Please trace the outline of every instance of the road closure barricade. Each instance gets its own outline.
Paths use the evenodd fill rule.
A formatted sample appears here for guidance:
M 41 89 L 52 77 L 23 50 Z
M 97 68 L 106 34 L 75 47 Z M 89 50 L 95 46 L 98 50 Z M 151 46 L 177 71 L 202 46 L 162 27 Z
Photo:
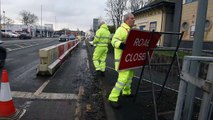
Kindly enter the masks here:
M 70 52 L 77 46 L 80 41 L 76 39 L 71 41 L 65 42 L 55 45 L 40 49 L 39 52 L 40 62 L 37 71 L 37 75 L 53 75 L 54 73 L 57 69 L 64 61 Z

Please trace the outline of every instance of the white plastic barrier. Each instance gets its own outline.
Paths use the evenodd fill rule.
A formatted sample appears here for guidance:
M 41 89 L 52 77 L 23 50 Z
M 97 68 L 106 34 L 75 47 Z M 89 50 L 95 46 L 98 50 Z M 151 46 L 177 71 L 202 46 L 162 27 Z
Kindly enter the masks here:
M 40 63 L 37 70 L 37 75 L 53 75 L 54 73 L 61 64 L 65 59 L 66 57 L 71 51 L 73 49 L 77 46 L 80 41 L 78 40 L 74 40 L 70 41 L 62 43 L 45 48 L 39 50 Z

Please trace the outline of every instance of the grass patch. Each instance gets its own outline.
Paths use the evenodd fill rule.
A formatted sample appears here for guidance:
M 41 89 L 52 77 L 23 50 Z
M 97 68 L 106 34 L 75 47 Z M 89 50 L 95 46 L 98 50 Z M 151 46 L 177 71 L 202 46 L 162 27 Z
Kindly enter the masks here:
M 162 56 L 166 56 L 171 57 L 174 55 L 174 51 L 154 51 L 154 55 L 155 54 Z M 191 56 L 192 54 L 192 52 L 190 51 L 178 51 L 178 54 L 179 58 L 183 59 L 185 55 L 186 56 Z M 209 52 L 210 53 L 206 52 L 203 52 L 202 55 L 203 56 L 213 57 L 213 53 Z
M 161 56 L 165 56 L 172 57 L 173 56 L 175 52 L 173 51 L 156 51 L 153 53 Z M 183 59 L 185 55 L 186 56 L 190 56 L 191 54 L 191 52 L 186 51 L 188 52 L 184 51 L 178 51 L 178 54 L 179 58 Z

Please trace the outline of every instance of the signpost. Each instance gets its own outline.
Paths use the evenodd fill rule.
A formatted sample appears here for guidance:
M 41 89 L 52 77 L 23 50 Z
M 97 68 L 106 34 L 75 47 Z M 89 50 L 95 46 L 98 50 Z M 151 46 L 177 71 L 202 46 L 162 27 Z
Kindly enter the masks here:
M 157 120 L 157 105 L 156 105 L 154 89 L 153 82 L 151 79 L 151 71 L 150 60 L 154 49 L 161 35 L 160 33 L 152 31 L 152 32 L 136 30 L 131 30 L 129 33 L 125 44 L 126 44 L 125 50 L 124 48 L 120 61 L 121 59 L 119 66 L 119 70 L 129 69 L 138 68 L 146 65 L 147 64 L 149 68 L 149 71 L 150 79 L 152 82 L 153 104 L 154 103 L 155 116 L 156 120 Z M 138 91 L 143 72 L 145 67 L 144 66 L 141 72 L 140 79 L 137 89 L 137 90 Z M 136 91 L 135 99 L 137 95 L 137 92 Z
M 121 58 L 121 60 L 119 66 L 119 70 L 132 69 L 141 67 L 145 65 L 145 63 L 148 64 L 148 61 L 146 60 L 147 52 L 149 52 L 149 56 L 151 57 L 154 49 L 155 48 L 158 41 L 161 35 L 157 32 L 152 32 L 136 30 L 131 30 L 129 33 L 125 44 L 126 44 L 125 50 L 124 48 Z
M 158 119 L 157 108 L 157 106 L 155 98 L 155 94 L 154 83 L 152 79 L 151 66 L 151 59 L 153 51 L 155 48 L 158 41 L 162 34 L 167 35 L 165 34 L 172 35 L 177 35 L 179 38 L 173 57 L 164 81 L 163 86 L 161 90 L 160 95 L 161 96 L 163 90 L 166 82 L 168 78 L 169 73 L 175 60 L 176 58 L 177 60 L 177 52 L 180 45 L 182 39 L 183 33 L 167 32 L 142 31 L 138 30 L 131 30 L 128 35 L 125 45 L 126 45 L 125 49 L 124 49 L 120 60 L 119 69 L 118 67 L 119 70 L 132 69 L 137 68 L 143 67 L 142 69 L 137 87 L 135 96 L 134 101 L 136 100 L 137 95 L 141 82 L 145 68 L 146 64 L 148 68 L 149 78 L 150 82 L 151 80 L 152 86 L 153 104 L 154 104 L 155 116 L 156 120 Z

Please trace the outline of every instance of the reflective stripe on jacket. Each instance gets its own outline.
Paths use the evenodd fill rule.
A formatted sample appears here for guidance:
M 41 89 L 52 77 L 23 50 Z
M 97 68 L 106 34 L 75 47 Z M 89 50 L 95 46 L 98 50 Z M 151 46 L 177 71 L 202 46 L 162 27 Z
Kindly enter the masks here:
M 101 28 L 96 31 L 96 33 L 95 38 L 94 36 L 93 44 L 96 44 L 96 46 L 108 46 L 108 44 L 110 40 L 110 33 L 106 24 L 103 24 L 99 27 Z
M 112 39 L 111 43 L 114 48 L 114 52 L 115 64 L 115 70 L 119 69 L 118 68 L 119 63 L 122 52 L 121 48 L 120 50 L 119 47 L 122 42 L 125 43 L 128 33 L 128 32 L 130 29 L 130 28 L 126 23 L 122 23 L 121 25 L 116 31 Z

